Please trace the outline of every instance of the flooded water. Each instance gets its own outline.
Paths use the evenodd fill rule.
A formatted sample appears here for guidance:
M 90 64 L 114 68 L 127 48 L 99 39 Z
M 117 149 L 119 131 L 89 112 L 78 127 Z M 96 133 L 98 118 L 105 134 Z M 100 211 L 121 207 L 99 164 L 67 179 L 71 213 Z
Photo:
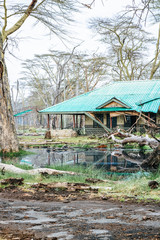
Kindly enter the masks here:
M 120 171 L 126 169 L 127 170 L 135 169 L 135 170 L 139 168 L 139 163 L 143 161 L 149 155 L 143 153 L 145 152 L 140 152 L 136 150 L 118 150 L 96 149 L 87 149 L 89 150 L 81 149 L 54 149 L 47 147 L 49 148 L 38 148 L 28 149 L 33 152 L 33 154 L 13 159 L 11 159 L 22 164 L 26 164 L 34 167 L 35 168 L 48 166 L 72 164 L 80 164 L 84 166 L 94 165 L 98 168 L 102 167 L 109 171 Z M 5 162 L 5 160 L 2 161 Z

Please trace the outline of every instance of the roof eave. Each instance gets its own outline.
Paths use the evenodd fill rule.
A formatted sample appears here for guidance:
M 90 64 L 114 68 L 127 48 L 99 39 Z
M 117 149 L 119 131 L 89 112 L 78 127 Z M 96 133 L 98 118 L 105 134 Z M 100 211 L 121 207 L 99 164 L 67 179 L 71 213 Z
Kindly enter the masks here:
M 114 101 L 120 104 L 126 108 L 129 109 L 132 107 L 130 106 L 129 106 L 117 98 L 116 97 L 112 97 L 110 100 L 102 104 L 95 109 L 100 109 L 104 107 L 106 105 L 112 102 L 113 101 Z
M 65 115 L 70 115 L 77 114 L 82 115 L 80 114 L 85 114 L 85 112 L 81 112 L 80 110 L 80 112 L 76 111 L 70 112 L 72 111 L 68 112 L 64 112 L 64 111 L 59 112 L 55 111 L 55 112 L 52 111 L 48 112 L 50 111 L 46 112 L 41 112 L 40 110 L 39 114 L 47 114 L 58 115 L 62 115 L 60 114 Z

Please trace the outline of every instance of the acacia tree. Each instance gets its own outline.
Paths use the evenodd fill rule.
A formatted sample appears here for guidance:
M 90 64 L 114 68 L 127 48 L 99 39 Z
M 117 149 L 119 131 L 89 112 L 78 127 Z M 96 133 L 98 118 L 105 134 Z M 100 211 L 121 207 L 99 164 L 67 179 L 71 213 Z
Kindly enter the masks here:
M 29 89 L 31 98 L 33 103 L 41 107 L 47 107 L 58 103 L 62 101 L 70 98 L 76 95 L 93 90 L 97 85 L 103 78 L 107 70 L 106 62 L 106 58 L 98 55 L 94 54 L 90 56 L 86 54 L 78 53 L 74 53 L 74 48 L 70 54 L 69 52 L 55 51 L 51 50 L 49 54 L 37 55 L 32 59 L 25 61 L 23 65 L 24 69 L 22 73 L 23 77 L 20 81 L 20 89 L 27 87 Z
M 97 87 L 97 85 L 103 81 L 106 74 L 108 68 L 107 63 L 106 56 L 105 56 L 101 54 L 94 53 L 90 54 L 80 52 L 76 52 L 78 53 L 74 54 L 71 60 L 67 70 L 67 83 L 68 85 L 67 90 L 68 98 L 90 91 L 91 91 Z
M 160 78 L 159 77 L 159 72 L 158 72 L 160 68 L 160 1 L 158 0 L 140 0 L 142 1 L 136 0 L 132 0 L 132 5 L 127 7 L 126 12 L 126 16 L 129 12 L 130 16 L 132 13 L 132 21 L 136 21 L 135 20 L 139 23 L 137 24 L 145 24 L 145 27 L 149 21 L 150 23 L 154 24 L 157 24 L 158 28 L 158 32 L 154 46 L 155 51 L 152 51 L 153 55 L 151 62 L 151 66 L 150 71 L 148 75 L 148 77 L 150 80 L 156 77 Z
M 147 44 L 151 43 L 151 39 L 149 34 L 143 30 L 141 25 L 132 22 L 132 18 L 124 16 L 116 16 L 115 18 L 109 19 L 108 18 L 102 19 L 93 19 L 91 23 L 91 28 L 93 28 L 100 36 L 101 41 L 107 46 L 109 58 L 108 63 L 111 69 L 109 73 L 113 78 L 115 80 L 127 80 L 142 79 L 146 78 L 147 74 L 150 69 L 150 62 L 147 58 L 146 62 Z
M 60 96 L 64 95 L 65 89 L 67 88 L 67 84 L 65 82 L 66 75 L 67 73 L 66 69 L 67 69 L 73 54 L 73 51 L 72 53 L 68 53 L 60 51 L 53 51 L 53 50 L 49 52 L 51 53 L 41 55 L 37 55 L 33 58 L 35 59 L 27 60 L 23 63 L 23 65 L 24 71 L 22 72 L 23 76 L 23 77 L 20 82 L 21 82 L 21 88 L 25 86 L 29 88 L 30 92 L 30 96 L 33 96 L 37 99 L 41 106 L 42 107 L 48 107 L 55 104 L 59 103 L 59 102 L 64 99 Z M 33 101 L 33 97 L 32 98 Z
M 11 103 L 10 93 L 8 79 L 7 70 L 5 60 L 5 54 L 6 48 L 8 41 L 12 36 L 15 37 L 15 33 L 20 29 L 29 17 L 35 18 L 39 22 L 43 23 L 50 31 L 56 34 L 60 34 L 65 33 L 64 26 L 67 22 L 72 20 L 71 12 L 75 10 L 79 1 L 66 0 L 65 1 L 57 0 L 31 0 L 31 4 L 26 4 L 26 2 L 16 3 L 14 1 L 0 0 L 0 24 L 1 28 L 0 33 L 0 140 L 1 150 L 4 152 L 14 151 L 18 151 L 19 149 L 14 123 L 13 113 Z

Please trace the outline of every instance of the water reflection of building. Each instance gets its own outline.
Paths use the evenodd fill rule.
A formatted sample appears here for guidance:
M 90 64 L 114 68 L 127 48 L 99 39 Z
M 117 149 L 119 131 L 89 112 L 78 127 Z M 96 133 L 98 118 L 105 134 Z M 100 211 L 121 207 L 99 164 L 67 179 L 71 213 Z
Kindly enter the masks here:
M 23 161 L 23 163 L 28 161 L 35 167 L 43 167 L 48 165 L 52 165 L 81 164 L 85 166 L 94 165 L 98 168 L 104 167 L 107 171 L 116 171 L 120 169 L 127 168 L 133 168 L 137 166 L 137 164 L 130 161 L 125 160 L 125 157 L 121 154 L 116 153 L 118 152 L 108 151 L 90 150 L 86 151 L 81 149 L 79 150 L 68 150 L 66 151 L 62 149 L 63 150 L 53 150 L 52 148 L 49 148 L 45 149 L 34 149 L 32 150 L 36 153 L 32 155 L 28 155 L 22 159 L 19 160 Z
M 126 160 L 121 156 L 114 156 L 109 150 L 108 152 L 100 151 L 95 152 L 91 151 L 93 152 L 86 152 L 86 162 L 89 163 L 93 163 L 97 168 L 101 168 L 102 167 L 106 169 L 107 170 L 112 171 L 116 171 L 122 168 L 133 168 L 138 165 L 137 164 L 130 162 Z

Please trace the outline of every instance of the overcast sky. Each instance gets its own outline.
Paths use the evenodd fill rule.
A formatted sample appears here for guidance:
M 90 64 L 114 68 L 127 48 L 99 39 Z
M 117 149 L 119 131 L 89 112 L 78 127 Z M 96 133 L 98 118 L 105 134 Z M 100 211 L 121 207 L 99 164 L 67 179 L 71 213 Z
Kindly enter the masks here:
M 20 76 L 20 72 L 23 70 L 21 64 L 25 59 L 29 59 L 33 58 L 35 54 L 40 54 L 47 53 L 48 49 L 57 50 L 62 50 L 62 49 L 67 51 L 71 51 L 73 47 L 77 45 L 78 42 L 83 42 L 77 50 L 81 50 L 86 51 L 93 50 L 94 51 L 98 49 L 99 45 L 96 40 L 96 38 L 93 34 L 92 31 L 87 28 L 88 22 L 89 19 L 95 17 L 111 17 L 120 11 L 123 10 L 126 5 L 131 3 L 131 0 L 97 0 L 91 9 L 85 8 L 82 13 L 77 13 L 75 16 L 77 22 L 74 27 L 69 28 L 72 33 L 72 37 L 78 39 L 73 41 L 66 43 L 66 47 L 58 38 L 54 37 L 50 38 L 50 36 L 46 36 L 47 32 L 45 28 L 41 25 L 34 27 L 32 20 L 28 18 L 18 34 L 18 36 L 20 39 L 18 43 L 18 47 L 14 54 L 17 58 L 11 57 L 11 55 L 7 54 L 7 63 L 9 79 L 12 86 L 17 80 Z M 84 2 L 91 2 L 91 0 L 84 0 Z M 10 47 L 10 53 L 12 50 Z

